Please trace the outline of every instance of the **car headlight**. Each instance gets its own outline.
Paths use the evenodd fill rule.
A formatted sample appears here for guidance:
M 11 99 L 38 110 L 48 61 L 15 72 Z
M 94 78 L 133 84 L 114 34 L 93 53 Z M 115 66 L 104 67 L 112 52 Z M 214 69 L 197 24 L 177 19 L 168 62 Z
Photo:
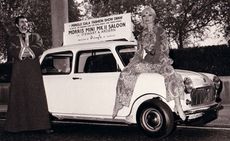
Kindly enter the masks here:
M 193 84 L 191 78 L 187 77 L 185 78 L 184 78 L 185 92 L 186 93 L 191 93 L 193 89 Z

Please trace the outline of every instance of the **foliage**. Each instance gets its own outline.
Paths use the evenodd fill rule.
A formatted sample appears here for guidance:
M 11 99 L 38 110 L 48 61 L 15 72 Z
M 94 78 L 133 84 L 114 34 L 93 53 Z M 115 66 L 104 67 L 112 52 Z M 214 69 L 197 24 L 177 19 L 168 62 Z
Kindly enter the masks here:
M 68 10 L 69 16 L 69 22 L 72 22 L 79 21 L 81 16 L 80 12 L 78 8 L 79 4 L 76 0 L 76 2 L 73 0 L 68 0 L 68 3 L 69 7 L 68 8 L 69 12 Z
M 14 18 L 20 15 L 23 15 L 27 17 L 30 22 L 34 32 L 36 32 L 40 34 L 43 39 L 45 49 L 51 48 L 52 44 L 51 17 L 51 11 L 50 0 L 0 0 L 0 26 L 1 24 L 0 30 L 1 32 L 5 32 L 0 34 L 0 38 L 1 42 L 0 43 L 1 47 L 0 50 L 0 54 L 3 53 L 5 58 L 6 54 L 6 43 L 7 37 L 5 37 L 15 33 L 16 29 L 14 23 Z M 68 0 L 69 6 L 69 22 L 81 20 L 80 19 L 80 13 L 78 9 L 78 3 L 74 0 Z
M 222 0 L 221 7 L 222 7 L 221 10 L 221 14 L 219 15 L 222 15 L 223 21 L 225 26 L 224 28 L 225 38 L 228 43 L 229 47 L 230 45 L 230 11 L 229 13 L 230 9 L 230 1 L 228 0 Z
M 154 8 L 158 16 L 158 20 L 167 31 L 169 37 L 176 42 L 179 48 L 183 48 L 184 44 L 190 40 L 190 36 L 194 36 L 198 38 L 202 38 L 205 30 L 210 26 L 218 24 L 224 24 L 224 20 L 225 22 L 229 21 L 229 0 L 194 0 L 196 1 L 190 0 L 118 0 L 114 1 L 110 0 L 87 0 L 93 7 L 93 17 L 107 16 L 108 15 L 129 12 L 136 14 L 140 11 L 140 7 L 141 5 L 145 6 L 146 5 L 150 6 Z
M 221 45 L 217 46 L 213 46 L 199 47 L 190 48 L 178 49 L 174 49 L 170 51 L 170 56 L 174 61 L 173 66 L 178 69 L 182 69 L 194 71 L 199 72 L 203 72 L 212 73 L 221 76 L 229 76 L 230 74 L 230 65 L 229 67 L 230 61 L 230 48 L 225 45 Z
M 172 12 L 168 14 L 164 14 L 166 15 L 165 19 L 161 20 L 163 24 L 168 30 L 170 35 L 176 42 L 179 48 L 183 48 L 184 42 L 191 36 L 202 39 L 202 34 L 203 36 L 206 29 L 207 31 L 208 27 L 209 27 L 214 25 L 221 24 L 222 18 L 220 15 L 220 1 L 218 0 L 200 0 L 194 1 L 189 0 L 185 0 L 181 1 L 175 1 L 174 5 L 173 3 L 168 6 L 173 10 L 171 10 Z M 170 9 L 167 10 L 170 11 Z
M 51 14 L 50 7 L 50 0 L 0 0 L 0 13 L 1 17 L 0 18 L 0 22 L 4 25 L 5 31 L 7 31 L 8 36 L 9 35 L 14 34 L 16 30 L 14 23 L 14 18 L 20 15 L 22 15 L 26 16 L 31 23 L 32 26 L 34 31 L 39 33 L 43 39 L 44 43 L 46 49 L 50 47 L 51 45 L 51 40 L 49 39 L 52 39 L 51 35 L 51 23 L 50 12 Z
M 228 0 L 221 0 L 220 7 L 221 7 L 220 12 L 221 10 L 220 16 L 222 17 L 224 24 L 225 22 L 226 27 L 230 27 L 230 11 L 229 13 L 230 9 L 230 1 Z

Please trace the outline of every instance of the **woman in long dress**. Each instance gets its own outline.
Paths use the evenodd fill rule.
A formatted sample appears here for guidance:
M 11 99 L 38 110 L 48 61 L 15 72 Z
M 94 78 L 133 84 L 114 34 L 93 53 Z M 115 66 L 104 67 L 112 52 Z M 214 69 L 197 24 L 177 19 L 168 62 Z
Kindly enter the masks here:
M 124 68 L 120 75 L 117 85 L 117 94 L 113 114 L 113 118 L 116 117 L 120 109 L 124 106 L 128 107 L 131 99 L 136 81 L 140 73 L 158 73 L 164 76 L 167 93 L 167 101 L 174 100 L 175 104 L 175 111 L 184 121 L 186 117 L 183 111 L 180 101 L 181 98 L 184 98 L 184 85 L 182 77 L 176 72 L 172 66 L 173 61 L 169 57 L 169 48 L 167 42 L 167 38 L 165 32 L 161 26 L 155 23 L 156 13 L 152 8 L 148 7 L 143 10 L 141 14 L 142 18 L 142 24 L 143 28 L 141 33 L 138 38 L 138 49 L 134 56 L 131 60 L 129 64 Z

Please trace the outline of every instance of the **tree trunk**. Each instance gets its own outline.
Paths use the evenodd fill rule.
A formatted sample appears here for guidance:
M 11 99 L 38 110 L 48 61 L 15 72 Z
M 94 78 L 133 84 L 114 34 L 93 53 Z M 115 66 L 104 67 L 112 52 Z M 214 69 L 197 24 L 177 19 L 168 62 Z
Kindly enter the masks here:
M 3 53 L 3 59 L 5 59 L 7 56 L 7 43 L 8 45 L 7 41 L 8 43 L 8 37 L 10 33 L 9 34 L 9 29 L 7 27 L 4 23 L 0 21 L 0 53 Z M 0 62 L 3 61 L 3 60 L 0 60 Z
M 64 0 L 50 0 L 51 4 L 51 13 L 52 31 L 52 47 L 56 47 L 64 45 L 63 44 L 63 37 L 64 27 L 64 23 L 68 23 L 68 1 Z
M 178 41 L 179 45 L 178 43 L 178 49 L 182 49 L 183 47 L 183 37 L 182 30 L 179 30 Z

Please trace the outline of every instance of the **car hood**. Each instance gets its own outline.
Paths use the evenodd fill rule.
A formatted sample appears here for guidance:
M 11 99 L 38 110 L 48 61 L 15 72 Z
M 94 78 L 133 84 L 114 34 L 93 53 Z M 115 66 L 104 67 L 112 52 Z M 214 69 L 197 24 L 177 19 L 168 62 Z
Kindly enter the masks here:
M 212 85 L 213 83 L 214 82 L 210 79 L 209 78 L 209 77 L 202 73 L 193 72 L 193 71 L 184 70 L 176 69 L 176 72 L 180 74 L 183 78 L 183 80 L 186 76 L 187 77 L 191 78 L 193 83 L 194 87 L 201 87 L 209 85 Z

